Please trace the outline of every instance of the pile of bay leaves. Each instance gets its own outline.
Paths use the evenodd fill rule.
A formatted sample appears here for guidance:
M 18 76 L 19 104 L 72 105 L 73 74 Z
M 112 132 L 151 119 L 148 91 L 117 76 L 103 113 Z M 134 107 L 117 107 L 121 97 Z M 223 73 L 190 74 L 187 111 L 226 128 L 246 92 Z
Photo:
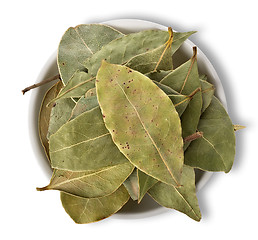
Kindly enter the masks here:
M 194 46 L 192 57 L 177 68 L 173 68 L 173 55 L 187 38 L 195 32 L 173 32 L 171 28 L 166 31 L 154 29 L 125 35 L 112 27 L 100 24 L 84 24 L 67 30 L 60 41 L 57 59 L 60 80 L 48 90 L 43 100 L 39 117 L 39 131 L 41 140 L 53 171 L 53 175 L 48 185 L 37 190 L 60 190 L 63 207 L 76 223 L 90 223 L 106 218 L 120 210 L 127 202 L 130 197 L 140 203 L 146 193 L 162 206 L 180 211 L 197 221 L 201 219 L 195 188 L 195 169 L 206 171 L 220 171 L 229 172 L 233 164 L 235 152 L 235 129 L 227 113 L 220 102 L 214 95 L 214 86 L 207 81 L 207 76 L 198 74 L 197 57 L 197 48 Z

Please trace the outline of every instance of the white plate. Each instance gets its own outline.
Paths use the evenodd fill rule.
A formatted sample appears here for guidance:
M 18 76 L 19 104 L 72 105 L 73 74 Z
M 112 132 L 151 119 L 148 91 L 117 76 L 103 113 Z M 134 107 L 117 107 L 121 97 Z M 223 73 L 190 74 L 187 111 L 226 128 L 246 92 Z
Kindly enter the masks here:
M 31 142 L 36 158 L 41 166 L 43 171 L 46 173 L 46 177 L 50 179 L 52 173 L 39 139 L 38 130 L 38 116 L 41 102 L 46 91 L 53 83 L 52 83 L 33 90 L 31 96 L 29 116 L 30 126 L 30 136 Z M 114 215 L 114 217 L 125 218 L 131 217 L 132 218 L 141 218 L 160 214 L 169 211 L 167 208 L 161 207 L 148 196 L 146 196 L 139 205 L 132 201 L 131 201 L 118 213 Z M 197 58 L 199 73 L 208 75 L 208 81 L 215 85 L 216 89 L 216 95 L 220 100 L 226 109 L 226 100 L 223 88 L 220 80 L 215 70 L 210 62 L 203 52 L 198 47 L 197 54 Z M 135 19 L 120 19 L 103 22 L 117 29 L 124 33 L 136 32 L 147 29 L 158 29 L 167 30 L 167 27 L 153 22 Z M 37 80 L 39 82 L 58 73 L 56 61 L 56 51 L 49 59 L 41 71 Z M 180 48 L 175 54 L 179 60 L 173 64 L 177 65 L 181 64 L 192 56 L 192 47 L 196 45 L 189 40 L 186 40 Z M 198 192 L 208 181 L 213 173 L 205 172 L 197 183 L 196 186 Z

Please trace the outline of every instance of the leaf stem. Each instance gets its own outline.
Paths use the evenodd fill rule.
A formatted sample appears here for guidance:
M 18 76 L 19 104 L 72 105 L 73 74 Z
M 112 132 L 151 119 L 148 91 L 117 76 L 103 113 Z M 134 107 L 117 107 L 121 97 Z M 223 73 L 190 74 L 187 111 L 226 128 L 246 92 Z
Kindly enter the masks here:
M 37 187 L 36 190 L 38 191 L 42 191 L 49 190 L 48 186 L 46 186 L 41 188 Z
M 184 143 L 189 142 L 190 142 L 199 138 L 203 137 L 203 132 L 199 131 L 197 131 L 197 132 L 184 138 Z
M 169 38 L 165 44 L 166 46 L 159 59 L 158 63 L 156 65 L 154 70 L 153 71 L 153 72 L 157 71 L 157 69 L 167 49 L 171 47 L 173 40 L 173 31 L 171 27 L 168 28 Z
M 183 84 L 181 89 L 179 93 L 183 93 L 182 92 L 188 79 L 193 67 L 193 65 L 197 58 L 197 48 L 195 45 L 193 48 L 193 54 L 191 58 L 191 64 L 186 77 Z
M 197 92 L 201 91 L 201 88 L 200 87 L 196 89 L 189 95 L 188 96 L 191 100 Z
M 60 74 L 56 75 L 47 79 L 42 80 L 41 82 L 37 83 L 25 88 L 25 89 L 22 90 L 23 96 L 27 91 L 31 91 L 30 90 L 38 87 L 48 83 L 57 79 L 61 80 L 60 79 L 60 75 L 58 75 Z

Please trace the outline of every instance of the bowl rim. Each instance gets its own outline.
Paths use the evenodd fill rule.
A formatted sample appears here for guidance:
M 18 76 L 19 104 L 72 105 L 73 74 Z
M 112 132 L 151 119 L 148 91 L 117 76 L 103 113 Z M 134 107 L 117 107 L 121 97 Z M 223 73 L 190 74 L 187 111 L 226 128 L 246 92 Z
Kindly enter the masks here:
M 54 83 L 45 85 L 44 87 L 34 89 L 31 94 L 30 98 L 29 113 L 29 135 L 32 148 L 40 166 L 42 170 L 45 174 L 46 178 L 50 179 L 52 172 L 48 162 L 46 159 L 45 154 L 40 142 L 38 131 L 38 122 L 37 120 L 42 98 L 47 89 Z M 188 39 L 182 44 L 183 51 L 187 51 L 191 54 L 192 47 L 196 45 L 198 49 L 197 54 L 198 68 L 200 63 L 205 65 L 208 71 L 213 83 L 216 87 L 216 95 L 220 100 L 227 111 L 227 104 L 224 90 L 220 79 L 215 69 L 209 60 L 199 47 Z M 139 19 L 121 18 L 123 19 L 115 19 L 102 22 L 100 24 L 105 24 L 113 27 L 119 30 L 126 32 L 126 31 L 135 32 L 146 29 L 154 28 L 163 30 L 167 30 L 167 26 L 155 22 Z M 37 83 L 50 76 L 49 72 L 54 71 L 52 72 L 58 71 L 56 57 L 57 59 L 57 49 L 48 59 L 45 64 L 42 68 L 37 78 Z M 127 217 L 139 218 L 156 215 L 164 213 L 169 209 L 160 207 L 156 209 L 145 212 L 137 213 L 126 213 Z M 212 172 L 205 172 L 199 181 L 196 185 L 196 192 L 199 192 L 207 183 L 210 179 L 214 173 Z M 124 214 L 116 214 L 116 217 L 125 218 L 120 216 L 126 215 Z

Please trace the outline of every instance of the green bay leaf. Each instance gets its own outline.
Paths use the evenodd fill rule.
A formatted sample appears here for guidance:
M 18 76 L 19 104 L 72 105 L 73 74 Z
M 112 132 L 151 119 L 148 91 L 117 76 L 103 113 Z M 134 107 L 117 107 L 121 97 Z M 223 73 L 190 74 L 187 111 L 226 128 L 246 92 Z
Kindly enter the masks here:
M 47 134 L 48 139 L 53 134 L 62 126 L 69 120 L 72 111 L 75 106 L 75 102 L 70 98 L 66 98 L 64 99 L 60 99 L 58 100 L 53 104 L 50 116 L 48 132 L 48 136 Z
M 170 73 L 174 70 L 163 71 L 161 70 L 159 71 L 151 72 L 144 74 L 151 79 L 156 82 L 159 82 Z
M 175 107 L 177 112 L 178 112 L 179 116 L 181 116 L 187 107 L 191 99 L 190 97 L 180 94 L 178 95 L 168 95 L 168 96 L 171 100 L 173 103 Z
M 61 90 L 56 98 L 51 101 L 51 104 L 59 99 L 70 98 L 79 98 L 83 95 L 89 90 L 95 87 L 95 78 L 90 78 L 88 74 L 82 71 L 77 70 L 77 72 L 76 70 L 70 79 L 69 79 L 67 83 Z
M 181 173 L 183 165 L 183 140 L 181 134 L 181 128 L 179 116 L 173 104 L 167 95 L 162 91 L 148 78 L 142 74 L 127 67 L 108 63 L 103 61 L 102 65 L 98 72 L 96 84 L 97 95 L 104 119 L 105 124 L 111 135 L 114 142 L 119 149 L 138 169 L 155 178 L 170 184 L 179 185 Z
M 165 44 L 155 49 L 147 52 L 136 56 L 129 60 L 126 64 L 128 67 L 140 72 L 144 74 L 147 73 L 151 72 L 155 70 L 169 70 L 173 68 L 172 59 L 172 54 L 171 47 L 167 48 L 166 44 Z
M 130 60 L 133 57 L 139 54 L 147 52 L 157 48 L 165 44 L 169 37 L 168 31 L 156 30 L 146 30 L 136 33 L 132 33 L 117 39 L 104 46 L 103 48 L 94 54 L 89 58 L 85 60 L 84 65 L 88 70 L 88 72 L 92 77 L 96 76 L 98 70 L 100 66 L 103 59 L 111 63 L 118 64 L 124 64 Z
M 90 96 L 85 98 L 83 95 L 77 102 L 75 106 L 72 111 L 70 118 L 70 120 L 71 120 L 83 113 L 92 109 L 98 106 L 97 96 Z
M 204 170 L 209 171 L 220 171 L 229 172 L 233 164 L 235 153 L 235 139 L 234 126 L 231 121 L 226 111 L 218 99 L 214 95 L 211 103 L 201 116 L 200 121 L 198 125 L 198 131 L 203 131 L 203 137 L 192 141 L 185 153 L 185 164 L 194 167 Z
M 84 113 L 63 125 L 55 134 L 51 135 L 49 142 L 51 163 L 53 168 L 74 171 L 97 170 L 106 167 L 124 163 L 128 161 L 113 142 L 110 134 L 106 128 L 99 107 L 97 107 Z
M 63 192 L 82 197 L 88 198 L 92 198 L 101 197 L 112 193 L 117 190 L 132 172 L 134 167 L 133 165 L 128 162 L 123 164 L 119 164 L 108 167 L 95 171 L 90 171 L 78 172 L 62 170 L 54 169 L 54 171 L 50 183 L 45 187 L 36 189 L 41 191 L 46 190 L 59 190 Z
M 39 136 L 43 147 L 48 158 L 49 160 L 49 146 L 48 139 L 47 135 L 48 135 L 49 124 L 52 106 L 48 107 L 47 108 L 48 103 L 52 101 L 58 94 L 63 85 L 62 82 L 59 81 L 50 88 L 46 93 L 42 101 L 39 113 L 38 123 L 39 129 Z
M 57 61 L 60 74 L 63 81 L 65 85 L 72 76 L 76 70 L 85 71 L 83 64 L 84 60 L 89 57 L 93 54 L 101 49 L 105 45 L 111 41 L 124 35 L 117 30 L 111 27 L 101 24 L 82 24 L 75 27 L 69 28 L 64 34 L 59 44 L 58 51 L 58 57 Z
M 65 210 L 70 217 L 77 223 L 82 224 L 94 222 L 102 220 L 112 215 L 121 209 L 124 205 L 128 201 L 130 197 L 127 191 L 123 185 L 111 194 L 103 197 L 95 198 L 84 198 L 68 194 L 61 192 L 61 198 L 62 204 Z
M 129 176 L 123 184 L 127 190 L 130 196 L 134 201 L 138 199 L 139 191 L 139 187 L 138 180 L 137 171 L 136 167 L 130 176 Z
M 194 53 L 192 58 L 188 61 L 180 66 L 170 73 L 160 81 L 160 83 L 168 86 L 180 93 L 186 95 L 190 95 L 194 91 L 199 88 L 201 88 L 198 71 L 196 55 L 196 48 L 194 48 Z M 182 134 L 183 138 L 188 136 L 192 134 L 196 131 L 199 120 L 201 114 L 202 104 L 202 95 L 200 91 L 195 94 L 185 110 L 181 117 L 182 130 Z
M 202 94 L 202 99 L 203 101 L 202 108 L 201 112 L 203 113 L 207 108 L 210 104 L 212 100 L 214 94 L 215 88 L 212 84 L 204 80 L 200 79 L 201 86 L 202 92 L 201 90 Z
M 158 180 L 146 174 L 138 169 L 137 170 L 138 178 L 139 188 L 139 192 L 138 203 L 140 203 L 143 198 L 150 188 L 151 189 L 158 181 Z
M 150 51 L 145 52 L 141 54 L 137 55 L 129 60 L 126 65 L 131 68 L 140 72 L 144 74 L 158 71 L 162 70 L 167 71 L 173 69 L 172 56 L 186 39 L 195 32 L 189 32 L 183 33 L 177 32 L 173 32 L 171 28 L 168 29 L 169 34 L 169 38 L 167 42 L 157 48 Z
M 187 215 L 196 221 L 200 221 L 201 217 L 200 208 L 199 210 L 198 202 L 195 191 L 195 178 L 194 169 L 188 166 L 184 166 L 181 183 L 182 183 L 182 186 L 178 188 L 160 182 L 155 184 L 148 192 L 152 198 L 156 201 L 161 205 L 165 207 L 174 209 L 179 211 Z

